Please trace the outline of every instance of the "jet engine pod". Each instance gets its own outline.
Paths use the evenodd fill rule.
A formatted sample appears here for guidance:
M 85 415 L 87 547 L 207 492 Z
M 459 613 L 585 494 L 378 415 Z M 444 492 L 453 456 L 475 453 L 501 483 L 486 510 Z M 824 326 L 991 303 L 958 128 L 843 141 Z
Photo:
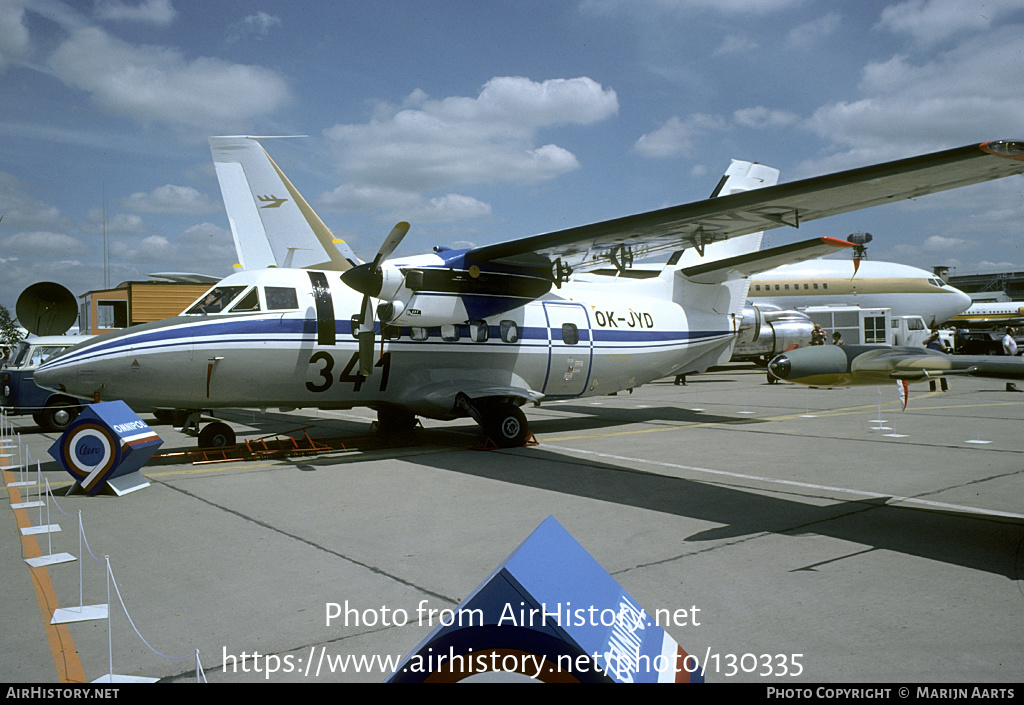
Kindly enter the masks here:
M 824 345 L 793 349 L 775 357 L 768 363 L 768 372 L 775 378 L 795 383 L 823 387 L 851 386 L 858 383 L 855 379 L 855 375 L 851 373 L 849 352 L 855 349 L 859 350 L 862 346 L 851 346 L 847 348 L 835 345 Z M 879 345 L 871 349 L 879 349 Z
M 28 287 L 22 292 L 16 303 L 16 315 L 21 325 L 31 333 L 40 336 L 64 334 L 76 321 L 78 314 L 78 307 L 74 295 L 62 285 L 52 282 L 39 282 Z

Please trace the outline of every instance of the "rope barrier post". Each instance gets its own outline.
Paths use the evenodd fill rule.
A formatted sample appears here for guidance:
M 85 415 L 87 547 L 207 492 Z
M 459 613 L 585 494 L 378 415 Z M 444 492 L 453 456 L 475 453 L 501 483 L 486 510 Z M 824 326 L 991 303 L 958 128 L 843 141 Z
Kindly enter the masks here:
M 26 480 L 30 459 L 26 460 L 27 448 L 24 447 L 20 434 L 18 434 L 17 441 L 17 451 L 18 463 L 9 467 L 9 469 L 18 469 L 18 481 L 8 483 L 7 487 L 13 487 L 28 486 L 32 484 L 32 480 Z M 13 451 L 11 454 L 5 454 L 9 457 L 14 455 Z
M 32 567 L 40 567 L 73 561 L 77 558 L 70 553 L 64 552 L 54 554 L 52 550 L 52 532 L 47 530 L 47 554 L 42 556 L 23 559 Z M 37 487 L 40 487 L 37 497 L 41 495 L 42 490 L 41 473 L 41 464 L 37 460 Z M 48 479 L 46 482 L 47 494 L 49 496 Z
M 50 624 L 61 624 L 104 619 L 108 617 L 109 611 L 108 604 L 84 605 L 84 590 L 83 561 L 79 561 L 79 606 L 75 608 L 61 608 L 55 609 L 52 615 Z M 81 510 L 78 511 L 79 545 L 79 555 L 84 557 L 83 549 L 84 535 L 84 528 L 81 515 Z
M 115 675 L 113 671 L 111 611 L 109 609 L 107 613 L 108 637 L 108 674 L 92 682 L 121 683 L 154 683 L 160 679 L 140 676 Z M 168 659 L 151 647 L 139 633 L 130 616 L 117 588 L 109 561 L 109 556 L 105 555 L 107 586 L 107 599 L 109 605 L 110 599 L 110 589 L 112 584 L 118 595 L 120 604 L 128 620 L 136 634 L 147 647 L 158 655 Z
M 42 505 L 40 505 L 39 525 L 34 527 L 21 527 L 21 533 L 23 536 L 40 534 L 46 532 L 49 540 L 49 532 L 58 532 L 62 530 L 59 524 L 50 523 L 50 510 L 49 501 L 52 494 L 49 487 L 48 480 L 46 480 L 46 497 L 45 501 L 46 513 L 46 524 L 43 524 L 43 518 L 42 514 L 43 510 Z
M 34 481 L 28 480 L 18 484 L 21 486 L 26 487 L 36 486 L 37 494 L 36 500 L 30 500 L 12 504 L 10 505 L 12 509 L 26 509 L 42 505 L 39 499 L 40 493 L 39 487 L 40 483 L 41 470 L 37 462 L 37 475 Z M 26 467 L 29 463 L 25 463 Z

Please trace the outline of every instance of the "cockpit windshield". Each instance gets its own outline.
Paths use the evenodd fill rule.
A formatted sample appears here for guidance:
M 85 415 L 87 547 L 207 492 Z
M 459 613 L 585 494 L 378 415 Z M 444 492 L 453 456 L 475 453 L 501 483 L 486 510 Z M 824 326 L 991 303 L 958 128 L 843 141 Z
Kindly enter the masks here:
M 248 287 L 243 286 L 217 286 L 212 289 L 201 297 L 191 308 L 186 311 L 186 314 L 205 314 L 218 313 L 224 311 L 233 300 L 243 291 Z

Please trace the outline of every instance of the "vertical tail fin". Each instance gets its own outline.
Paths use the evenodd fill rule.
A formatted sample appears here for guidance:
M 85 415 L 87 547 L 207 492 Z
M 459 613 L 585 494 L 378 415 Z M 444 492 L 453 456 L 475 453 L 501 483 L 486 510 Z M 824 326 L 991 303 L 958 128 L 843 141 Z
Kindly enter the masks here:
M 762 249 L 763 231 L 708 244 L 705 248 L 703 257 L 693 249 L 688 249 L 669 260 L 672 264 L 662 276 L 673 278 L 673 300 L 698 301 L 700 306 L 722 314 L 729 313 L 738 321 L 746 304 L 749 282 L 747 278 L 737 278 L 709 286 L 690 281 L 680 270 L 698 265 L 746 254 Z M 726 196 L 738 192 L 775 185 L 778 181 L 779 170 L 755 163 L 733 160 L 713 192 L 712 197 Z
M 336 240 L 331 232 L 265 151 L 255 138 L 243 136 L 209 137 L 210 148 L 240 263 L 246 269 L 273 267 L 318 268 L 344 271 L 359 263 L 356 256 L 344 241 Z
M 778 182 L 779 170 L 759 164 L 737 160 L 733 160 L 713 192 L 711 197 L 727 196 L 733 193 L 771 186 Z M 694 250 L 687 250 L 679 261 L 682 266 L 690 266 L 700 263 L 707 262 L 756 251 L 764 247 L 763 231 L 710 244 L 706 247 L 703 258 Z

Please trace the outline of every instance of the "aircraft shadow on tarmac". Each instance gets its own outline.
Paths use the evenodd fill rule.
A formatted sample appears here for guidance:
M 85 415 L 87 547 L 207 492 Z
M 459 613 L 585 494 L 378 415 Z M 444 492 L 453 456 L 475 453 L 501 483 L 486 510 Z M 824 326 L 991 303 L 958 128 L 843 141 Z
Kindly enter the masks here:
M 536 433 L 558 433 L 616 427 L 626 425 L 659 423 L 686 424 L 739 424 L 764 423 L 761 419 L 703 413 L 671 406 L 643 408 L 627 408 L 578 404 L 559 404 L 557 410 L 561 412 L 580 415 L 576 417 L 545 418 L 536 415 L 530 419 L 531 429 Z
M 793 536 L 814 534 L 860 544 L 871 549 L 891 551 L 1005 576 L 1012 580 L 1024 580 L 1024 522 L 939 510 L 886 505 L 883 499 L 848 501 L 820 506 L 782 496 L 655 474 L 587 458 L 567 456 L 537 448 L 507 452 L 425 454 L 414 461 L 431 467 L 566 494 L 672 514 L 725 525 L 680 538 L 679 556 L 691 552 L 694 543 L 725 541 L 767 532 Z
M 680 538 L 679 555 L 685 555 L 693 544 L 731 540 L 767 532 L 794 536 L 813 534 L 848 541 L 876 550 L 886 550 L 1001 575 L 1013 580 L 1024 580 L 1024 522 L 935 509 L 887 506 L 882 498 L 841 502 L 820 506 L 783 496 L 777 491 L 767 493 L 657 474 L 585 457 L 573 457 L 536 447 L 506 451 L 464 452 L 482 441 L 474 423 L 418 430 L 413 437 L 389 438 L 367 433 L 368 422 L 333 419 L 291 419 L 290 429 L 313 422 L 319 435 L 329 428 L 333 435 L 351 435 L 355 446 L 363 439 L 367 450 L 377 449 L 410 451 L 407 460 L 435 468 L 565 494 L 646 509 L 723 525 Z M 614 426 L 652 420 L 755 423 L 757 419 L 711 416 L 674 408 L 629 409 L 562 405 L 560 410 L 588 414 L 578 419 L 533 419 L 534 429 L 550 433 Z M 339 463 L 338 455 L 303 459 L 295 466 L 308 472 Z M 281 432 L 281 420 L 272 418 L 238 420 L 255 427 L 264 425 L 268 433 Z M 42 470 L 60 470 L 58 463 L 44 462 Z M 365 454 L 353 455 L 351 462 L 366 461 Z M 801 569 L 814 570 L 813 564 Z

